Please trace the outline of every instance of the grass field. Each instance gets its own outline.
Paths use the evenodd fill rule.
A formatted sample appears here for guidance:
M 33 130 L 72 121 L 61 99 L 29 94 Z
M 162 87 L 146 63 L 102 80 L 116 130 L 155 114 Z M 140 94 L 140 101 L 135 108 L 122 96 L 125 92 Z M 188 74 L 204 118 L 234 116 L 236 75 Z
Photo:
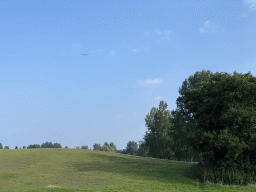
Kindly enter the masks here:
M 134 156 L 101 151 L 93 151 L 81 149 L 49 148 L 38 148 L 34 149 L 0 150 L 0 191 L 48 191 L 125 191 L 170 191 L 174 192 L 221 191 L 225 192 L 242 191 L 256 191 L 256 185 L 240 186 L 234 186 L 206 183 L 202 183 L 197 180 L 190 179 L 184 176 L 183 171 L 190 167 L 194 163 Z

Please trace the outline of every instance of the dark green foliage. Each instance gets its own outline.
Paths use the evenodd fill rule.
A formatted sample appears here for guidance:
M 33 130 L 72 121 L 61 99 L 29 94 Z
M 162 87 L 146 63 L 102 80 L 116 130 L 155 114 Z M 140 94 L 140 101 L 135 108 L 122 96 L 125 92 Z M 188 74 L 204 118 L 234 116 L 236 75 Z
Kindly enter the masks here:
M 129 141 L 127 144 L 126 151 L 126 153 L 131 155 L 136 154 L 138 150 L 138 146 L 137 142 L 133 141 Z
M 256 78 L 251 75 L 250 73 L 243 75 L 234 72 L 233 76 L 231 76 L 226 73 L 217 73 L 210 77 L 210 81 L 198 83 L 197 87 L 189 90 L 182 90 L 180 99 L 183 101 L 184 106 L 187 111 L 183 114 L 192 114 L 196 122 L 196 135 L 192 138 L 193 142 L 192 147 L 194 151 L 201 152 L 204 160 L 204 166 L 213 170 L 226 172 L 233 169 L 237 172 L 249 174 L 256 173 L 256 131 L 255 127 L 256 121 Z M 244 184 L 248 184 L 248 180 L 243 180 Z M 225 182 L 232 182 L 230 179 Z
M 125 149 L 123 149 L 122 152 L 123 154 L 127 154 L 127 150 Z
M 15 149 L 18 149 L 18 146 L 15 146 Z
M 54 144 L 51 142 L 46 142 L 42 144 L 41 143 L 41 148 L 62 148 L 61 144 L 57 143 L 54 143 Z
M 65 146 L 65 148 L 68 148 L 68 146 Z
M 61 144 L 59 143 L 54 143 L 53 148 L 62 148 Z
M 148 154 L 148 150 L 145 146 L 145 142 L 141 141 L 139 141 L 139 147 L 136 154 L 138 156 L 148 157 L 147 152 Z
M 3 149 L 2 143 L 0 143 L 0 149 Z
M 23 149 L 26 149 L 26 146 L 23 146 Z
M 117 153 L 123 153 L 123 150 L 117 150 Z
M 36 148 L 41 148 L 39 144 L 33 144 L 35 145 L 30 144 L 27 148 L 27 149 Z M 23 145 L 23 147 L 24 147 L 24 146 Z
M 88 146 L 83 146 L 85 145 L 81 146 L 81 149 L 87 149 L 88 151 Z
M 9 146 L 5 146 L 4 149 L 9 149 Z
M 154 107 L 151 109 L 150 114 L 147 115 L 145 119 L 148 130 L 145 135 L 144 138 L 145 142 L 145 146 L 149 149 L 148 154 L 148 155 L 154 157 L 152 158 L 170 159 L 174 159 L 174 154 L 171 149 L 173 142 L 169 132 L 170 130 L 171 125 L 170 118 L 172 118 L 169 110 L 167 110 L 167 105 L 164 101 L 160 101 L 159 108 L 158 110 Z
M 171 113 L 174 118 L 170 119 L 172 123 L 170 135 L 170 137 L 172 137 L 173 142 L 174 142 L 172 147 L 171 148 L 174 153 L 175 159 L 179 161 L 182 160 L 186 159 L 190 159 L 191 163 L 196 157 L 197 159 L 202 156 L 202 154 L 195 151 L 193 149 L 190 144 L 193 144 L 193 140 L 192 140 L 196 132 L 195 129 L 196 123 L 193 119 L 182 114 L 180 109 L 176 109 L 174 112 L 174 109 Z
M 96 143 L 93 145 L 93 150 L 99 150 L 100 152 L 101 148 L 101 145 Z
M 52 142 L 46 142 L 42 144 L 41 143 L 41 148 L 54 148 L 54 146 Z
M 176 101 L 177 109 L 171 111 L 172 118 L 169 119 L 172 124 L 171 129 L 169 133 L 173 140 L 173 144 L 171 148 L 174 152 L 176 160 L 186 159 L 190 159 L 202 157 L 202 153 L 199 152 L 192 147 L 194 143 L 194 138 L 199 135 L 197 127 L 197 121 L 193 117 L 193 113 L 189 112 L 185 107 L 184 101 L 185 97 L 178 97 Z M 210 70 L 198 72 L 191 76 L 182 83 L 182 87 L 178 89 L 181 96 L 182 92 L 192 90 L 200 87 L 199 83 L 204 82 L 209 82 L 213 74 Z

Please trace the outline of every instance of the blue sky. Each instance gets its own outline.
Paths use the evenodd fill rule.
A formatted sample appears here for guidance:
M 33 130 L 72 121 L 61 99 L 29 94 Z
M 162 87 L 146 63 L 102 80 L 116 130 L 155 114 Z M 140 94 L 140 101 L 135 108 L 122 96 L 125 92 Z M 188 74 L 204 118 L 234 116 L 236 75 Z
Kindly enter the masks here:
M 114 142 L 118 149 L 125 149 L 129 141 L 141 141 L 147 130 L 145 119 L 152 107 L 158 107 L 161 100 L 167 102 L 169 110 L 176 109 L 176 100 L 179 96 L 178 90 L 184 80 L 198 71 L 209 70 L 214 73 L 219 72 L 226 72 L 231 74 L 235 71 L 243 74 L 249 72 L 255 76 L 256 72 L 256 0 L 237 0 L 229 1 L 203 0 L 193 1 L 187 0 L 171 1 L 167 0 L 135 1 L 107 1 L 103 0 L 87 1 L 70 0 L 58 1 L 26 1 L 11 0 L 0 2 L 0 131 L 0 143 L 12 149 L 33 144 L 41 144 L 48 141 L 70 147 L 86 145 L 93 149 L 93 143 Z

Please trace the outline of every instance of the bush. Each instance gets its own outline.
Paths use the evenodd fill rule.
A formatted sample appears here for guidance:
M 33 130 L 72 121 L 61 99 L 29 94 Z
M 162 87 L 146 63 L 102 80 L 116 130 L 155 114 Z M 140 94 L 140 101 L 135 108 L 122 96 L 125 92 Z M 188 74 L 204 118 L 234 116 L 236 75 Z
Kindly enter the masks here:
M 65 148 L 68 148 L 68 146 L 65 146 Z
M 248 185 L 249 183 L 253 183 L 256 181 L 256 177 L 253 171 L 252 173 L 249 172 L 247 173 L 244 171 L 235 170 L 233 167 L 226 168 L 225 170 L 221 170 L 216 167 L 218 166 L 206 166 L 201 160 L 198 164 L 194 164 L 189 168 L 183 172 L 184 175 L 192 179 L 199 179 L 200 182 L 209 182 L 230 185 Z
M 26 146 L 23 146 L 23 149 L 26 149 Z
M 88 151 L 88 146 L 84 146 L 84 145 L 80 148 L 83 149 L 87 149 Z
M 9 149 L 9 146 L 5 146 L 4 149 Z
M 15 149 L 18 149 L 18 146 L 15 146 Z

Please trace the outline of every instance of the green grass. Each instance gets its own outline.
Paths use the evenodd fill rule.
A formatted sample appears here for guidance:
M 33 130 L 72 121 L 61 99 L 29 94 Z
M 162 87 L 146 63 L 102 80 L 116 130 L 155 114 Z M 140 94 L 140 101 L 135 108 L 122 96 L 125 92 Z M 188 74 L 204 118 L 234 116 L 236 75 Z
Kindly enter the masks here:
M 168 191 L 177 192 L 221 191 L 225 192 L 234 191 L 256 191 L 256 185 L 250 184 L 248 186 L 230 185 L 216 184 L 208 182 L 199 182 L 199 180 L 188 178 L 185 173 L 191 166 L 198 163 L 158 159 L 145 157 L 141 157 L 101 151 L 93 151 L 82 149 L 40 148 L 36 149 L 0 150 L 0 191 L 37 191 L 41 192 L 56 191 L 61 191 L 65 192 L 70 191 L 136 191 Z M 56 188 L 48 188 L 49 185 L 54 185 Z

